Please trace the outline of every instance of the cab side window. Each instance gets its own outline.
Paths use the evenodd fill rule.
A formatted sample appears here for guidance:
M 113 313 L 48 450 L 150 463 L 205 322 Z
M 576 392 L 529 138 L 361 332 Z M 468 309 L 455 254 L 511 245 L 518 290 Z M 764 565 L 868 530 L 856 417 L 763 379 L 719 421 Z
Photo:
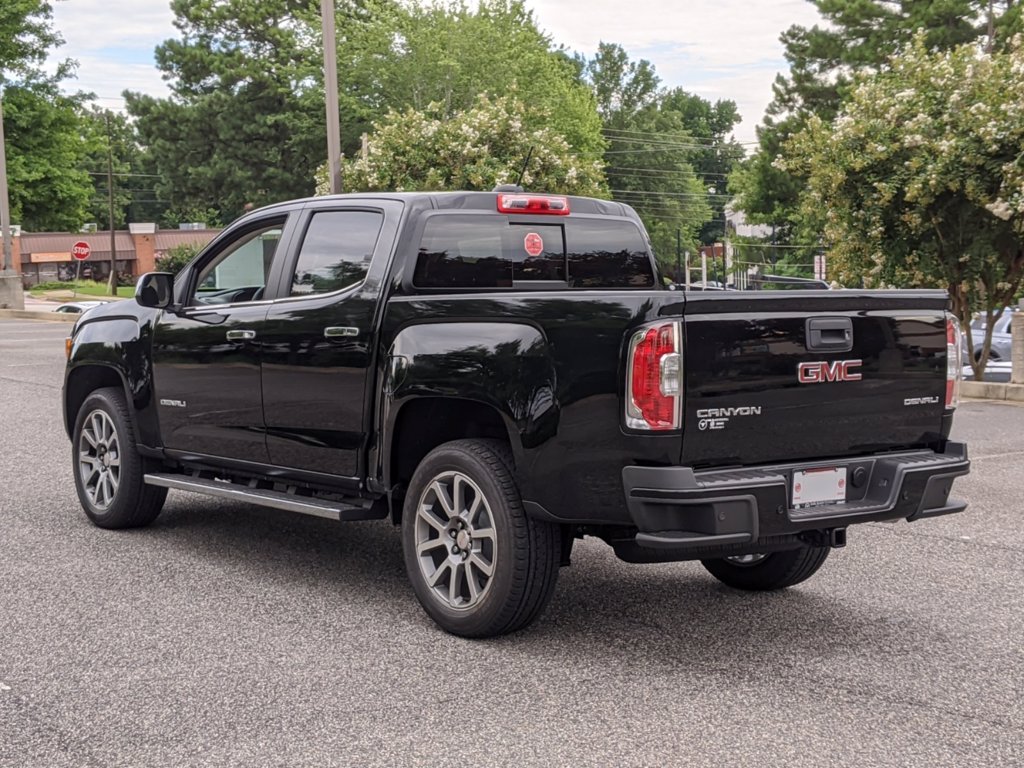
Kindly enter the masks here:
M 383 214 L 377 211 L 346 210 L 342 211 L 321 211 L 313 214 L 301 245 L 290 291 L 291 296 L 299 296 L 334 292 L 357 285 L 365 279 L 384 219 Z
M 198 305 L 239 303 L 259 300 L 263 295 L 271 265 L 279 244 L 283 227 L 283 221 L 273 221 L 262 227 L 247 232 L 237 240 L 226 247 L 201 269 L 198 278 L 193 303 Z

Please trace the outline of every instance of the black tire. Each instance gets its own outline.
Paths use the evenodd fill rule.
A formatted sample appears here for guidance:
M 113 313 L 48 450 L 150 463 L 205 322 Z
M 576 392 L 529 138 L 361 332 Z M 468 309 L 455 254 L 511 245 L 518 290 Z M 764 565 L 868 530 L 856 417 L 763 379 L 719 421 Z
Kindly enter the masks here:
M 159 515 L 167 495 L 167 488 L 147 485 L 142 480 L 149 462 L 137 452 L 133 425 L 123 390 L 111 387 L 97 390 L 87 396 L 78 412 L 72 435 L 72 451 L 73 471 L 77 493 L 85 513 L 94 524 L 102 528 L 117 529 L 146 526 Z M 116 477 L 109 481 L 101 479 L 104 472 L 113 478 L 115 467 L 116 461 Z M 112 438 L 101 439 L 108 429 Z
M 558 526 L 530 518 L 525 513 L 511 470 L 513 463 L 509 448 L 499 441 L 466 439 L 446 443 L 431 451 L 418 466 L 409 485 L 403 511 L 402 536 L 405 565 L 416 596 L 428 615 L 446 632 L 468 638 L 492 637 L 520 630 L 536 620 L 551 598 L 559 570 L 561 532 Z M 436 488 L 448 488 L 446 498 L 455 515 L 447 511 Z M 490 562 L 491 573 L 480 570 Z M 484 501 L 475 503 L 479 491 Z M 431 573 L 436 583 L 428 583 Z
M 824 563 L 830 551 L 828 547 L 803 546 L 797 549 L 767 554 L 754 562 L 746 563 L 739 562 L 735 559 L 713 559 L 701 561 L 705 568 L 720 581 L 734 588 L 755 591 L 768 591 L 782 589 L 800 583 L 811 577 Z

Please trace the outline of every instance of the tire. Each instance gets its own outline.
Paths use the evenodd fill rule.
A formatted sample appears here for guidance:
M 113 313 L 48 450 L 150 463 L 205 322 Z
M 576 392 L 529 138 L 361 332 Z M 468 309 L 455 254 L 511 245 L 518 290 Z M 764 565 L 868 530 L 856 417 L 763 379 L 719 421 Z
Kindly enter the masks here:
M 561 532 L 558 526 L 526 517 L 511 470 L 513 463 L 508 447 L 499 441 L 466 439 L 446 443 L 431 451 L 418 466 L 412 478 L 404 504 L 401 535 L 406 569 L 416 595 L 427 614 L 446 632 L 468 638 L 492 637 L 523 629 L 542 613 L 552 594 L 559 571 Z
M 830 551 L 828 547 L 803 546 L 796 549 L 762 555 L 703 560 L 702 565 L 715 577 L 730 587 L 753 591 L 768 591 L 782 589 L 800 583 L 811 577 L 824 563 Z M 746 558 L 757 558 L 745 562 Z
M 73 471 L 77 493 L 85 513 L 96 526 L 108 529 L 121 529 L 148 525 L 159 515 L 167 495 L 167 488 L 146 485 L 143 480 L 148 462 L 137 452 L 134 430 L 124 393 L 117 387 L 98 389 L 87 396 L 76 417 L 72 440 Z

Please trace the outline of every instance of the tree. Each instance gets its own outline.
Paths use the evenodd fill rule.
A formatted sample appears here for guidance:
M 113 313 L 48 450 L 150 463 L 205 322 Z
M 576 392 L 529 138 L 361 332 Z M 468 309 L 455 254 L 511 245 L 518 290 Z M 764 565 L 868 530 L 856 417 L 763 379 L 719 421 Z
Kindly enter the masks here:
M 109 218 L 108 181 L 107 173 L 108 147 L 111 151 L 114 195 L 114 226 L 121 229 L 130 221 L 141 221 L 145 219 L 133 215 L 133 200 L 138 199 L 148 200 L 153 198 L 154 180 L 132 175 L 133 171 L 140 167 L 141 151 L 137 143 L 134 128 L 126 116 L 115 111 L 95 108 L 83 111 L 82 120 L 83 133 L 87 140 L 87 152 L 82 169 L 90 176 L 93 188 L 86 214 L 88 221 L 95 222 L 102 228 L 106 228 Z
M 90 178 L 80 168 L 87 146 L 81 135 L 78 110 L 83 98 L 62 96 L 56 86 L 74 70 L 70 61 L 58 62 L 55 75 L 47 75 L 41 68 L 50 50 L 63 41 L 52 27 L 50 3 L 40 0 L 14 0 L 0 4 L 0 87 L 3 103 L 7 166 L 12 220 L 34 230 L 77 228 L 82 224 L 91 190 Z
M 176 274 L 189 264 L 202 249 L 202 245 L 195 243 L 182 243 L 171 248 L 162 256 L 156 258 L 156 267 L 158 271 L 169 272 Z
M 502 94 L 514 91 L 518 98 L 536 110 L 556 133 L 565 137 L 574 151 L 597 157 L 605 148 L 591 91 L 579 81 L 577 65 L 540 30 L 533 15 L 521 0 L 480 0 L 473 10 L 465 2 L 422 4 L 371 0 L 355 18 L 339 45 L 339 60 L 345 61 L 352 89 L 367 115 L 383 116 L 388 110 L 423 112 L 430 106 L 433 115 L 451 116 L 474 107 L 480 94 Z M 540 124 L 527 124 L 528 129 L 541 128 Z
M 947 52 L 931 52 L 923 35 L 904 53 L 891 59 L 889 69 L 859 79 L 839 117 L 831 124 L 814 116 L 786 147 L 790 159 L 779 163 L 782 170 L 792 170 L 809 180 L 804 214 L 821 220 L 832 258 L 843 280 L 852 284 L 936 286 L 948 289 L 964 330 L 968 330 L 973 311 L 984 311 L 988 322 L 983 346 L 976 356 L 970 332 L 965 333 L 976 375 L 980 377 L 990 346 L 993 321 L 1020 291 L 1024 277 L 1024 147 L 1024 38 L 1018 38 L 1008 51 L 986 54 L 972 44 Z
M 801 203 L 804 180 L 771 164 L 790 136 L 802 130 L 812 114 L 829 123 L 835 116 L 857 73 L 874 72 L 890 56 L 907 45 L 918 30 L 924 30 L 924 43 L 929 49 L 944 50 L 987 36 L 988 0 L 830 0 L 811 0 L 827 23 L 809 28 L 794 25 L 781 36 L 790 70 L 788 77 L 779 74 L 773 87 L 774 99 L 758 132 L 759 148 L 733 179 L 740 206 L 751 222 L 776 225 L 780 240 L 794 245 L 818 238 L 801 216 Z M 996 46 L 1005 44 L 1015 31 L 1022 29 L 1020 3 L 1015 0 L 997 0 L 992 4 Z
M 555 193 L 607 196 L 600 161 L 586 159 L 572 153 L 567 140 L 552 128 L 525 129 L 527 123 L 540 124 L 544 119 L 513 95 L 492 99 L 483 93 L 472 108 L 449 117 L 444 104 L 431 104 L 423 111 L 391 112 L 374 126 L 366 157 L 344 162 L 342 167 L 345 188 L 352 191 L 397 190 L 491 190 L 495 185 L 515 182 L 522 169 L 522 184 L 531 189 Z M 328 190 L 326 164 L 317 173 L 318 192 L 325 195 Z
M 714 242 L 724 231 L 724 204 L 728 195 L 726 177 L 733 163 L 743 154 L 739 145 L 727 138 L 739 117 L 734 103 L 725 101 L 714 104 L 679 89 L 664 90 L 652 65 L 645 60 L 631 61 L 621 45 L 601 43 L 594 58 L 583 62 L 583 73 L 592 87 L 610 146 L 604 158 L 614 198 L 635 207 L 645 222 L 656 253 L 668 272 L 675 272 L 677 250 L 696 250 L 700 242 Z
M 157 62 L 171 85 L 172 97 L 160 99 L 135 93 L 126 94 L 129 113 L 136 118 L 140 139 L 162 181 L 156 191 L 175 210 L 215 208 L 220 219 L 227 222 L 241 214 L 247 207 L 312 194 L 312 175 L 326 149 L 324 118 L 319 3 L 314 0 L 173 0 L 172 5 L 181 39 L 168 40 L 156 49 Z M 342 93 L 343 135 L 349 137 L 350 152 L 364 123 L 358 102 Z M 351 4 L 344 6 L 343 15 L 352 11 Z

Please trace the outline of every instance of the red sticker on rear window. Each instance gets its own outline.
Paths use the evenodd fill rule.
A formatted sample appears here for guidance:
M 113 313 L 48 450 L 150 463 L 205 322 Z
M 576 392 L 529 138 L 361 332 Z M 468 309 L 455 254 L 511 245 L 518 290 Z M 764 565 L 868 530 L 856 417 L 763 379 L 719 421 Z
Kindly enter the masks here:
M 529 256 L 534 257 L 539 256 L 543 252 L 544 246 L 543 241 L 540 235 L 534 232 L 529 232 L 524 238 L 524 246 L 525 250 Z

